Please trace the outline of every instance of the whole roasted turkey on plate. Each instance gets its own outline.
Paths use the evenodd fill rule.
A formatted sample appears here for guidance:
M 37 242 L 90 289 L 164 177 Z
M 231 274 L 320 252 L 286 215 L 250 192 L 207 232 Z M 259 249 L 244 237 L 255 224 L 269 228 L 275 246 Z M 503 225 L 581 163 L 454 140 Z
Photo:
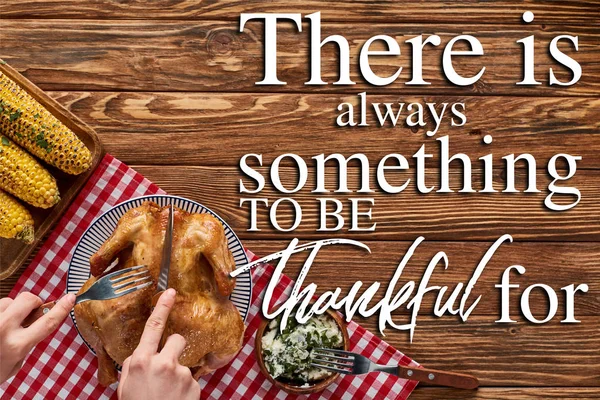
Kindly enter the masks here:
M 223 226 L 216 218 L 208 214 L 192 214 L 174 207 L 171 261 L 168 284 L 177 291 L 176 300 L 167 322 L 163 339 L 176 332 L 186 339 L 187 345 L 179 360 L 181 364 L 190 368 L 195 377 L 211 372 L 227 364 L 241 349 L 244 330 L 244 324 L 238 310 L 229 298 L 236 281 L 228 276 L 235 267 L 233 256 L 228 248 Z M 120 365 L 131 355 L 139 343 L 146 321 L 151 313 L 152 299 L 158 279 L 169 210 L 149 201 L 136 208 L 128 210 L 119 221 L 115 231 L 90 259 L 92 277 L 81 288 L 80 293 L 86 290 L 114 264 L 110 271 L 146 264 L 155 282 L 146 288 L 113 300 L 83 302 L 75 306 L 75 314 L 79 331 L 96 352 L 99 364 L 98 379 L 105 386 L 117 381 L 117 373 L 114 361 Z

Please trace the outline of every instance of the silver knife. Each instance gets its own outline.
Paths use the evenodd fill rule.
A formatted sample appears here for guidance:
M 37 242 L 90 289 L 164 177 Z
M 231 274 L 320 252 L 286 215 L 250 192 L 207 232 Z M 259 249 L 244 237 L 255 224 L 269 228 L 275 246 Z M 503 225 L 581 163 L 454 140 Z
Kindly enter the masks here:
M 162 251 L 162 255 L 159 275 L 155 294 L 154 294 L 152 303 L 154 307 L 162 293 L 168 288 L 168 284 L 169 272 L 171 261 L 173 226 L 173 219 L 174 209 L 171 203 L 169 210 L 167 225 L 165 233 L 165 237 Z

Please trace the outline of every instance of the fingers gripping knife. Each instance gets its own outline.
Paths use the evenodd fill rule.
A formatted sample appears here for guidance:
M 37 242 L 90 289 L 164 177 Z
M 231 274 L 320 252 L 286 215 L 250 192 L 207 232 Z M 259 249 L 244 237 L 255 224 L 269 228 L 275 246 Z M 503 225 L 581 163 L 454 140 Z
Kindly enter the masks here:
M 161 295 L 168 287 L 168 282 L 171 259 L 173 234 L 174 214 L 174 208 L 171 203 L 169 210 L 168 218 L 165 232 L 165 236 L 163 245 L 160 269 L 156 291 L 152 299 L 152 307 L 155 307 Z M 161 348 L 167 338 L 163 335 L 161 342 Z

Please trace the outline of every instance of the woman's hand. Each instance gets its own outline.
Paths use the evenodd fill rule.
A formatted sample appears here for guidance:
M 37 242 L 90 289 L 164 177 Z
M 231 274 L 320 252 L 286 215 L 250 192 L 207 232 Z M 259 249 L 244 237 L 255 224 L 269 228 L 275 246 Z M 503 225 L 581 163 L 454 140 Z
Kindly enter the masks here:
M 34 310 L 43 304 L 40 298 L 28 292 L 22 292 L 15 299 L 5 298 L 0 299 L 0 384 L 17 373 L 28 353 L 40 342 L 52 333 L 60 326 L 75 304 L 75 294 L 69 294 L 65 296 L 47 313 L 27 328 L 21 327 L 23 320 Z
M 159 346 L 168 316 L 175 301 L 175 289 L 167 289 L 159 299 L 152 314 L 148 319 L 139 344 L 133 354 L 124 361 L 120 380 L 117 392 L 120 399 L 143 399 L 147 400 L 184 399 L 199 400 L 200 392 L 200 387 L 198 383 L 192 376 L 190 369 L 179 364 L 178 359 L 186 345 L 185 339 L 177 334 L 169 336 L 162 350 L 158 352 Z

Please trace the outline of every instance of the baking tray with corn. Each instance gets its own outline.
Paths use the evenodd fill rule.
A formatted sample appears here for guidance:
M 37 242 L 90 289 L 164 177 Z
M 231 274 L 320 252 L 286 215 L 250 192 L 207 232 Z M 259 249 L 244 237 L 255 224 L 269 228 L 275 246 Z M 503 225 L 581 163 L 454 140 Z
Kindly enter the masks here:
M 0 61 L 0 239 L 0 249 L 3 254 L 0 270 L 0 280 L 5 277 L 8 269 L 16 269 L 32 251 L 34 242 L 40 239 L 66 208 L 100 159 L 101 149 L 95 132 L 9 66 Z M 42 233 L 36 232 L 38 226 L 44 228 Z

